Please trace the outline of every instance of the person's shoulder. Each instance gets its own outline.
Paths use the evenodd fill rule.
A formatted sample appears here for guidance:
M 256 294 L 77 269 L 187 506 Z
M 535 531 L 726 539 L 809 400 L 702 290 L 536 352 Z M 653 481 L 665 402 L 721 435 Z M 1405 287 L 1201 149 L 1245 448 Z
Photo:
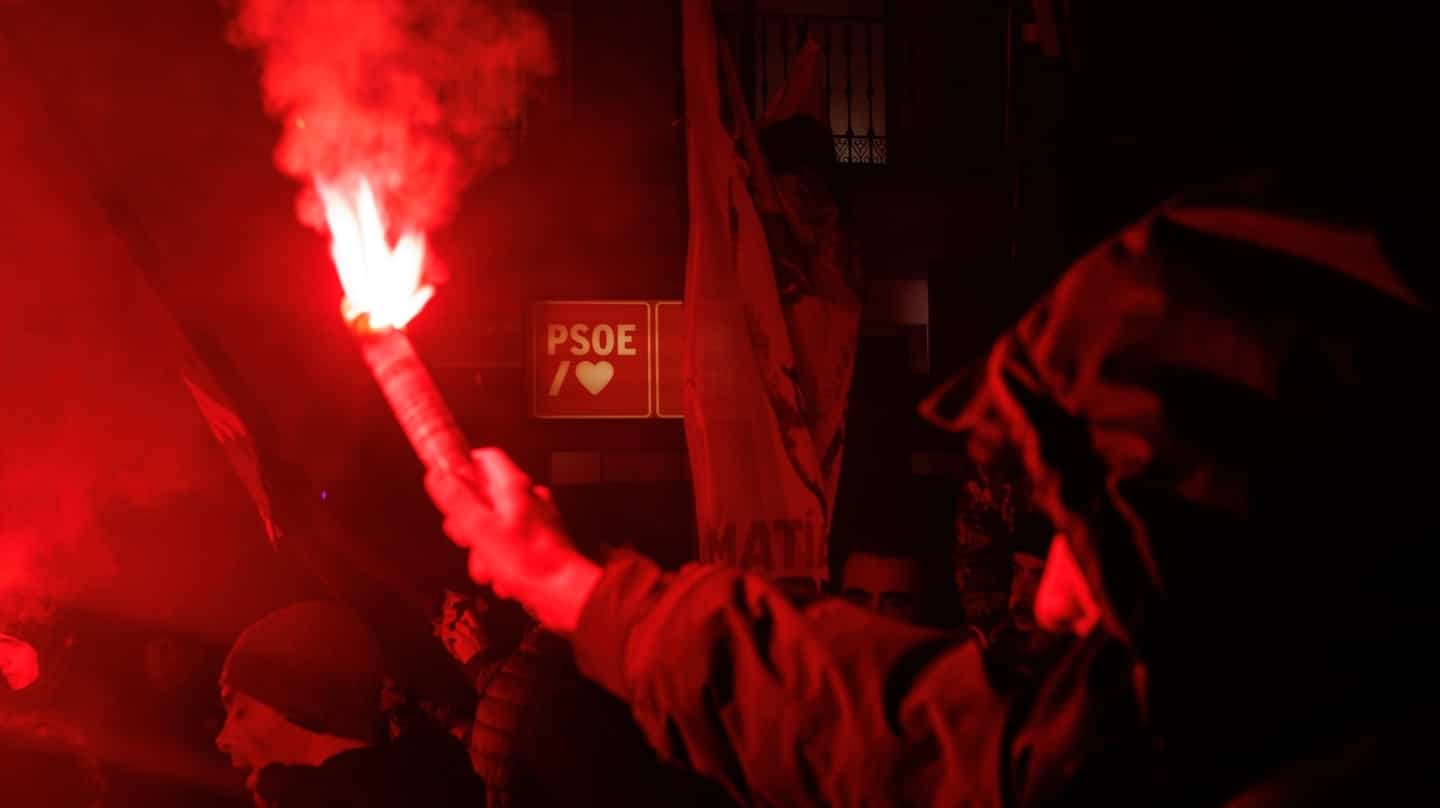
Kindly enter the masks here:
M 402 735 L 386 744 L 373 748 L 378 755 L 369 761 L 380 778 L 387 778 L 407 795 L 405 804 L 422 804 L 436 806 L 464 806 L 483 805 L 484 783 L 474 771 L 468 751 L 460 741 L 439 728 L 427 727 Z
M 332 785 L 343 784 L 343 780 L 335 777 L 321 767 L 302 765 L 272 764 L 260 769 L 254 782 L 255 793 L 265 804 L 278 806 L 309 805 L 320 795 L 330 793 Z
M 333 756 L 319 766 L 293 765 L 271 765 L 260 771 L 255 792 L 270 804 L 285 806 L 341 805 L 386 808 L 418 804 L 436 807 L 484 805 L 484 783 L 472 769 L 467 750 L 457 739 L 435 727 L 419 727 L 376 745 L 352 749 Z
M 356 751 L 354 761 L 362 764 L 382 760 L 397 761 L 407 766 L 418 768 L 436 768 L 455 767 L 468 760 L 468 755 L 462 742 L 439 727 L 426 725 L 404 733 L 379 745 Z

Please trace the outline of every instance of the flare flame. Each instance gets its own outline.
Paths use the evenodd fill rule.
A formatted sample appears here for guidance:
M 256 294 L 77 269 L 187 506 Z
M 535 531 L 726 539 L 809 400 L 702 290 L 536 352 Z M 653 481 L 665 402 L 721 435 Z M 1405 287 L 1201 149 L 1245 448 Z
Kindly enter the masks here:
M 420 312 L 434 294 L 434 288 L 423 280 L 426 245 L 424 234 L 417 231 L 401 232 L 392 247 L 387 234 L 386 219 L 368 179 L 362 178 L 344 182 L 316 182 L 331 237 L 331 255 L 339 275 L 345 295 L 341 311 L 352 326 L 364 318 L 364 326 L 371 330 L 401 329 Z

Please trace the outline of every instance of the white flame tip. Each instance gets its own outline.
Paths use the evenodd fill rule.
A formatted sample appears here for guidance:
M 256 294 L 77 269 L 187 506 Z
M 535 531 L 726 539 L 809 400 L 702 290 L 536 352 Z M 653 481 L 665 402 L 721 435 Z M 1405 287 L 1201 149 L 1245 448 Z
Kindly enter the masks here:
M 393 247 L 389 244 L 384 216 L 368 180 L 362 176 L 352 183 L 316 180 L 316 189 L 321 198 L 331 233 L 331 253 L 345 293 L 341 311 L 350 323 L 367 314 L 371 329 L 403 328 L 424 306 L 434 294 L 434 288 L 421 280 L 426 248 L 424 234 L 418 231 L 401 233 Z

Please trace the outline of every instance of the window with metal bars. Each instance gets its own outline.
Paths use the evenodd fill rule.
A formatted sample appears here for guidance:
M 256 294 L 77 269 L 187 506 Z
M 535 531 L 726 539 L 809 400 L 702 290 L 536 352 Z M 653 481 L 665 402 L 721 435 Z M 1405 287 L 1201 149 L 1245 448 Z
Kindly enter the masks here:
M 887 163 L 886 123 L 885 48 L 883 20 L 868 18 L 827 18 L 766 14 L 757 16 L 755 23 L 755 108 L 761 110 L 788 76 L 791 60 L 809 37 L 817 40 L 823 55 L 824 97 L 838 163 L 879 164 Z
M 928 46 L 927 28 L 921 21 L 879 17 L 762 13 L 743 18 L 738 15 L 722 24 L 736 48 L 737 59 L 749 63 L 743 68 L 753 110 L 762 112 L 789 75 L 794 60 L 809 38 L 819 45 L 822 61 L 823 99 L 838 163 L 861 165 L 884 165 L 896 163 L 919 126 L 925 74 L 922 69 Z

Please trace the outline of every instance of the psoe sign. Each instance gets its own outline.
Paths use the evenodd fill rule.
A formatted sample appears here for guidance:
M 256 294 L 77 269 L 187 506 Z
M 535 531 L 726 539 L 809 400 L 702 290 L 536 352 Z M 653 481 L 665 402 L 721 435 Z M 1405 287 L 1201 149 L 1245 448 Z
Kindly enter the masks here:
M 647 418 L 651 416 L 654 384 L 653 345 L 650 303 L 642 301 L 546 301 L 535 303 L 532 315 L 532 412 L 538 418 Z

